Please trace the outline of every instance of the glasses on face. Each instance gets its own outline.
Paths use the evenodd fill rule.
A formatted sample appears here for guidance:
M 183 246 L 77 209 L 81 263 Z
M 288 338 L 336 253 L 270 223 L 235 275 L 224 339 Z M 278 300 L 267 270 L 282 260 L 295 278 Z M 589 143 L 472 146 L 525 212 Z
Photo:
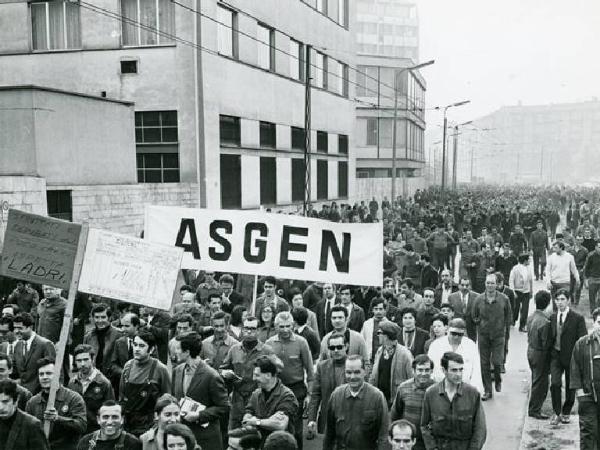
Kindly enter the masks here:
M 341 350 L 345 348 L 345 345 L 331 345 L 327 348 L 332 351 Z
M 464 333 L 462 332 L 451 331 L 448 333 L 452 336 L 464 336 Z
M 434 296 L 435 295 L 427 294 L 423 296 L 426 298 L 433 298 Z
M 255 327 L 244 326 L 243 329 L 245 331 L 255 331 L 259 328 L 257 326 Z

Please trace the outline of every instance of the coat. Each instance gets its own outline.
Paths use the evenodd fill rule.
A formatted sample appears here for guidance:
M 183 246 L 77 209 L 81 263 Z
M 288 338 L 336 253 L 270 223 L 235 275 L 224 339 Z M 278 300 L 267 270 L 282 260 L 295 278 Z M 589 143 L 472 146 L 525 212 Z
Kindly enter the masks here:
M 155 314 L 150 322 L 147 326 L 156 338 L 158 358 L 163 364 L 166 364 L 168 359 L 168 347 L 169 335 L 171 324 L 171 316 L 167 312 L 160 311 Z
M 113 352 L 113 347 L 115 342 L 121 335 L 121 331 L 111 325 L 106 332 L 102 364 L 102 367 L 96 366 L 103 374 L 108 376 L 110 372 L 111 360 Z M 97 355 L 99 344 L 96 330 L 95 328 L 84 335 L 83 343 L 91 346 L 94 350 L 94 354 Z
M 347 333 L 349 333 L 349 343 L 347 354 L 350 355 L 361 355 L 364 359 L 365 362 L 368 361 L 368 356 L 367 345 L 361 333 L 356 332 L 352 330 L 347 329 Z M 328 340 L 332 332 L 326 334 L 321 341 L 321 345 L 320 356 L 321 360 L 325 360 L 329 358 Z
M 365 318 L 365 313 L 363 309 L 359 306 L 353 303 L 351 312 L 348 321 L 347 326 L 348 328 L 357 332 L 360 332 L 366 317 Z
M 334 361 L 330 359 L 317 363 L 314 381 L 311 387 L 310 396 L 310 400 L 307 411 L 308 421 L 317 421 L 317 432 L 322 434 L 325 429 L 327 414 L 327 408 L 330 397 L 334 389 L 345 382 L 344 370 L 342 368 L 340 379 L 335 379 Z
M 8 434 L 8 436 L 3 448 L 6 450 L 49 450 L 50 448 L 43 431 L 42 424 L 38 419 L 20 410 L 16 410 L 15 415 L 15 421 Z
M 466 324 L 466 329 L 467 335 L 471 340 L 476 341 L 477 335 L 477 327 L 472 317 L 472 313 L 475 300 L 478 298 L 479 294 L 471 290 L 468 292 L 468 302 L 466 310 L 465 309 L 462 300 L 461 293 L 459 292 L 452 293 L 448 298 L 450 303 L 454 309 L 454 317 L 464 319 Z
M 587 330 L 585 320 L 583 316 L 571 309 L 570 308 L 563 322 L 560 343 L 560 351 L 558 357 L 560 364 L 564 367 L 570 367 L 571 359 L 574 347 L 577 340 L 587 334 Z M 554 312 L 550 318 L 551 330 L 551 337 L 552 349 L 554 349 L 557 333 L 558 312 Z M 556 351 L 552 350 L 553 356 Z
M 109 373 L 111 379 L 120 379 L 122 371 L 126 362 L 130 359 L 129 356 L 128 336 L 122 336 L 115 341 L 111 357 L 110 366 L 110 375 Z
M 37 329 L 37 333 L 41 336 L 53 342 L 58 342 L 67 302 L 63 297 L 50 300 L 44 298 L 37 307 L 39 319 Z
M 393 401 L 397 390 L 401 383 L 413 377 L 413 371 L 412 367 L 413 357 L 410 351 L 403 345 L 397 344 L 392 360 L 392 365 L 390 373 L 391 379 L 391 386 L 390 390 L 391 394 L 388 400 L 388 407 L 391 407 Z M 383 349 L 381 345 L 378 349 L 374 359 L 373 368 L 369 379 L 369 383 L 378 388 L 378 374 L 380 358 L 382 357 Z
M 417 327 L 415 329 L 415 336 L 413 340 L 413 345 L 409 349 L 413 356 L 416 356 L 425 353 L 425 343 L 430 337 L 429 333 L 426 331 Z M 405 346 L 403 336 L 403 330 L 400 331 L 398 338 L 398 343 L 403 346 Z
M 25 342 L 20 340 L 16 344 L 14 353 L 15 363 L 14 369 L 17 376 L 21 380 L 21 385 L 27 389 L 33 394 L 37 393 L 39 386 L 38 371 L 36 365 L 37 361 L 42 358 L 47 357 L 54 359 L 56 354 L 53 343 L 37 334 L 33 340 L 27 355 L 23 354 Z
M 214 450 L 222 450 L 222 440 L 220 422 L 226 415 L 230 407 L 228 393 L 223 380 L 216 370 L 200 360 L 185 395 L 183 391 L 183 384 L 185 364 L 181 364 L 175 368 L 173 378 L 173 394 L 178 400 L 184 397 L 188 397 L 204 405 L 206 409 L 200 413 L 198 422 L 190 423 L 183 420 L 182 422 L 190 428 L 194 434 L 199 445 L 203 448 Z

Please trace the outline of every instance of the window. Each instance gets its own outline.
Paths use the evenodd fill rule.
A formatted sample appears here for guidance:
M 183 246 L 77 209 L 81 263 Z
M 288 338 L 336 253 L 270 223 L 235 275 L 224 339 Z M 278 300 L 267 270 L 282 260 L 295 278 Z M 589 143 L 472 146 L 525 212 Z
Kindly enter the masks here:
M 124 46 L 145 46 L 171 44 L 174 41 L 169 37 L 157 32 L 156 30 L 171 35 L 175 35 L 175 17 L 174 4 L 169 0 L 121 0 L 121 13 L 123 17 L 131 21 L 122 20 L 122 41 Z M 145 26 L 145 27 L 138 25 L 138 22 Z
M 378 118 L 367 118 L 367 139 L 366 146 L 373 146 L 378 144 Z
M 292 161 L 292 171 L 291 175 L 292 193 L 292 201 L 304 201 L 304 188 L 305 172 L 305 168 L 304 159 L 294 158 Z
M 348 197 L 348 163 L 345 161 L 339 161 L 338 164 L 338 197 L 343 198 Z
M 148 111 L 135 113 L 136 154 L 138 183 L 167 183 L 180 181 L 178 137 L 177 111 Z
M 328 0 L 316 0 L 316 8 L 317 10 L 325 15 L 327 15 L 327 6 Z
M 358 66 L 357 73 L 357 80 L 356 95 L 360 97 L 377 97 L 378 93 L 378 72 L 379 70 L 377 66 Z M 348 83 L 346 75 L 346 85 Z
M 265 69 L 273 71 L 275 70 L 275 34 L 274 30 L 262 24 L 258 24 L 257 32 L 258 46 L 258 65 Z
M 342 91 L 339 93 L 348 99 L 349 93 L 349 72 L 348 65 L 344 64 L 340 64 L 342 65 Z
M 231 116 L 220 115 L 220 141 L 221 145 L 228 145 L 241 146 L 241 139 L 240 118 Z
M 137 60 L 124 60 L 120 61 L 120 66 L 121 74 L 134 74 L 138 72 L 137 65 Z
M 221 208 L 226 209 L 237 209 L 241 208 L 241 155 L 234 155 L 220 154 L 220 175 L 221 197 Z
M 35 3 L 31 3 L 32 37 L 33 50 L 43 50 L 74 49 L 81 48 L 79 5 L 68 1 L 50 1 L 52 2 Z
M 316 58 L 314 70 L 315 70 L 314 85 L 317 87 L 327 89 L 327 57 L 323 54 L 319 52 L 316 52 Z
M 345 27 L 347 26 L 348 10 L 348 1 L 346 0 L 338 0 L 338 22 L 341 26 Z
M 291 127 L 291 145 L 292 149 L 303 150 L 305 147 L 305 131 L 303 128 L 295 127 Z
M 276 158 L 272 157 L 260 157 L 260 205 L 272 205 L 276 204 Z
M 49 190 L 47 193 L 47 206 L 48 216 L 51 217 L 68 221 L 72 221 L 72 191 L 68 190 Z
M 218 22 L 217 27 L 218 52 L 223 55 L 234 58 L 238 58 L 238 38 L 237 13 L 227 8 L 218 5 L 217 10 L 217 18 Z
M 263 147 L 276 148 L 276 125 L 273 123 L 260 121 L 260 146 Z
M 328 162 L 325 160 L 317 160 L 317 200 L 327 199 L 328 195 Z
M 327 132 L 323 131 L 317 131 L 317 151 L 320 152 L 327 153 L 328 151 L 328 136 Z
M 297 80 L 304 81 L 304 45 L 301 43 L 292 39 L 290 41 L 290 77 Z
M 346 135 L 341 134 L 339 135 L 338 136 L 338 153 L 343 154 L 348 154 L 348 136 Z

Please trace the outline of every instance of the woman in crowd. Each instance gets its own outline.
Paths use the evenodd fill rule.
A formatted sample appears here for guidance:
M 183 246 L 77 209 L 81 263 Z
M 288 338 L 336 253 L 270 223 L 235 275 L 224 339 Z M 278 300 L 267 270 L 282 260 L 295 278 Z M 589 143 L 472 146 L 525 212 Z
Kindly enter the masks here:
M 140 436 L 144 450 L 165 450 L 168 448 L 164 445 L 165 439 L 165 430 L 167 426 L 179 423 L 181 411 L 176 398 L 169 394 L 163 394 L 158 400 L 154 409 L 155 421 L 155 426 Z
M 274 314 L 272 306 L 266 304 L 262 309 L 259 326 L 258 339 L 263 343 L 267 341 L 270 337 L 275 335 L 276 331 L 274 325 Z

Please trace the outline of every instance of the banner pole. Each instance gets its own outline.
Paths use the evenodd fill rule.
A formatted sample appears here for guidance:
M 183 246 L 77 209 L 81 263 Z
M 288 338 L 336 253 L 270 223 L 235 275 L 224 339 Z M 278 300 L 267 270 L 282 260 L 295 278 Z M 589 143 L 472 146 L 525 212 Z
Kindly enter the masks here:
M 46 410 L 54 408 L 57 391 L 59 387 L 61 371 L 66 352 L 73 312 L 75 299 L 77 292 L 82 267 L 89 228 L 88 223 L 83 223 L 80 234 L 75 259 L 71 281 L 68 293 L 67 305 L 64 316 L 59 341 L 57 345 L 57 350 L 55 364 L 55 370 L 50 389 Z M 50 432 L 50 421 L 44 421 L 44 433 L 48 439 Z
M 255 316 L 256 314 L 256 304 L 258 285 L 258 275 L 254 275 L 253 295 L 252 306 L 251 311 L 252 309 L 252 315 Z

